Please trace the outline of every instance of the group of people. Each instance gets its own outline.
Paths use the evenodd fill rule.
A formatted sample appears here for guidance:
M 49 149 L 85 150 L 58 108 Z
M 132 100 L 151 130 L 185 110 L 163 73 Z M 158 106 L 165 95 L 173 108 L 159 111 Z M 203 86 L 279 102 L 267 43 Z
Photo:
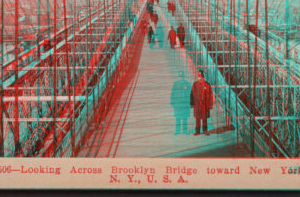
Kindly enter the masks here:
M 168 1 L 167 4 L 168 12 L 172 11 L 170 12 L 172 12 L 172 16 L 175 16 L 175 12 L 176 8 L 175 4 L 172 2 Z
M 153 14 L 154 0 L 147 0 L 146 4 L 146 8 L 147 12 L 151 14 L 152 15 Z M 159 4 L 159 0 L 155 0 L 157 4 L 158 6 Z
M 210 111 L 213 107 L 213 92 L 210 84 L 205 80 L 205 76 L 203 71 L 199 70 L 198 73 L 198 80 L 193 83 L 192 87 L 185 79 L 184 72 L 180 69 L 179 76 L 180 80 L 176 81 L 173 85 L 171 96 L 171 100 L 170 104 L 174 109 L 174 115 L 176 119 L 176 130 L 175 135 L 181 134 L 181 126 L 184 134 L 189 134 L 187 120 L 190 116 L 190 107 L 194 109 L 194 116 L 196 120 L 195 132 L 194 135 L 200 135 L 201 122 L 202 120 L 202 130 L 205 135 L 209 135 L 209 132 L 207 132 L 207 120 L 210 116 Z
M 146 3 L 146 8 L 147 12 L 150 16 L 151 21 L 155 24 L 156 27 L 158 20 L 158 16 L 156 12 L 156 11 L 153 10 L 154 2 L 154 0 L 148 0 Z M 159 1 L 156 2 L 159 3 Z
M 181 22 L 180 25 L 177 29 L 177 34 L 173 28 L 173 26 L 171 26 L 171 30 L 169 32 L 168 36 L 168 40 L 170 40 L 170 44 L 172 49 L 174 49 L 176 44 L 177 44 L 176 39 L 177 35 L 178 37 L 180 42 L 180 46 L 183 47 L 184 47 L 185 34 L 185 30 L 182 24 Z
M 170 44 L 172 49 L 175 49 L 175 45 L 177 44 L 176 40 L 177 36 L 178 36 L 180 43 L 180 47 L 184 47 L 185 34 L 185 30 L 181 22 L 180 25 L 177 29 L 177 34 L 176 32 L 173 28 L 173 26 L 171 26 L 171 30 L 168 33 L 168 38 L 166 39 L 170 40 Z M 150 16 L 151 21 L 154 23 L 155 27 L 156 28 L 158 21 L 158 16 L 155 11 L 153 11 L 154 0 L 148 0 L 147 3 L 147 10 Z M 153 27 L 150 25 L 148 33 L 148 44 L 149 42 L 151 49 L 155 39 L 154 36 L 155 35 Z M 167 1 L 168 6 L 168 10 L 170 9 L 175 11 L 175 5 L 169 1 L 168 3 Z M 160 1 L 156 2 L 159 3 L 159 2 Z

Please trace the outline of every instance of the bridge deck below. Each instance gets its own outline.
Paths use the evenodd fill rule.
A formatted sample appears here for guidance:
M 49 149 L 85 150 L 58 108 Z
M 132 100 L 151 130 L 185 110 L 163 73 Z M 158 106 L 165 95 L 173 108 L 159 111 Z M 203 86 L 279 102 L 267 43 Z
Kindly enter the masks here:
M 188 119 L 188 129 L 189 135 L 184 134 L 174 135 L 176 120 L 174 116 L 174 111 L 170 104 L 170 97 L 173 85 L 175 81 L 179 80 L 178 73 L 180 69 L 185 71 L 185 78 L 191 85 L 195 80 L 194 68 L 195 66 L 191 60 L 187 55 L 186 49 L 181 48 L 171 49 L 170 45 L 167 41 L 168 30 L 171 24 L 175 27 L 175 18 L 161 8 L 156 6 L 156 10 L 159 17 L 156 31 L 156 45 L 151 48 L 148 43 L 146 37 L 142 39 L 140 43 L 136 43 L 136 50 L 132 52 L 133 61 L 132 66 L 136 65 L 137 69 L 132 71 L 128 76 L 128 81 L 125 83 L 118 83 L 115 88 L 112 98 L 113 104 L 109 107 L 109 111 L 104 124 L 102 123 L 97 126 L 92 126 L 90 135 L 85 141 L 78 156 L 83 157 L 203 157 L 235 157 L 236 131 L 225 129 L 226 124 L 224 110 L 220 104 L 215 104 L 211 112 L 211 118 L 208 119 L 208 129 L 211 135 L 208 136 L 204 135 L 194 136 L 195 128 L 195 119 L 193 115 L 193 109 L 190 109 L 190 116 Z M 160 48 L 158 41 L 164 41 Z M 163 4 L 166 2 L 159 2 Z

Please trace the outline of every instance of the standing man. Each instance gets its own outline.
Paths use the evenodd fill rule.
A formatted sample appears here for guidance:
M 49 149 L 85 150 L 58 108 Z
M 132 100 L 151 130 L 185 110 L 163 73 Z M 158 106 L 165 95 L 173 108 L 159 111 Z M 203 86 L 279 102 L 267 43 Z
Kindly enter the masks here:
M 170 39 L 170 44 L 172 49 L 174 49 L 174 47 L 176 44 L 176 33 L 174 29 L 173 30 L 173 26 L 171 26 L 171 30 L 169 31 L 168 38 L 166 39 Z
M 174 115 L 176 119 L 176 130 L 175 135 L 177 135 L 181 133 L 181 126 L 182 124 L 182 129 L 184 134 L 189 134 L 188 130 L 187 121 L 187 120 L 190 116 L 189 96 L 191 88 L 191 87 L 190 83 L 185 80 L 184 72 L 181 69 L 179 72 L 179 76 L 180 80 L 176 81 L 173 85 L 172 91 L 171 94 L 171 100 L 170 104 L 174 109 Z
M 210 110 L 212 109 L 213 105 L 213 96 L 212 89 L 209 83 L 205 81 L 205 79 L 204 72 L 199 70 L 198 73 L 198 81 L 194 82 L 192 88 L 190 96 L 190 104 L 194 109 L 194 116 L 196 119 L 196 129 L 195 127 L 196 133 L 193 135 L 199 135 L 200 133 L 200 128 L 201 122 L 200 122 L 202 119 L 202 127 L 203 133 L 206 135 L 210 135 L 207 131 L 207 120 L 210 116 Z
M 180 23 L 180 25 L 177 29 L 177 34 L 179 38 L 180 42 L 180 45 L 183 49 L 184 45 L 185 35 L 185 30 L 183 26 L 182 27 L 182 23 Z

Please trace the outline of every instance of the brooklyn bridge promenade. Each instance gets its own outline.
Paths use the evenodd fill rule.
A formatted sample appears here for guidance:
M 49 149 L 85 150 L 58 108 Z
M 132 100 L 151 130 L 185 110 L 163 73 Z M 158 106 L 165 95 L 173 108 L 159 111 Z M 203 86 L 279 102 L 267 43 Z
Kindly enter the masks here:
M 177 27 L 177 19 L 167 12 L 166 6 L 166 2 L 160 1 L 161 6 L 155 6 L 155 10 L 159 17 L 157 27 L 152 23 L 155 32 L 156 42 L 151 47 L 146 36 L 133 44 L 137 48 L 128 55 L 133 58 L 130 70 L 128 74 L 130 81 L 121 82 L 116 85 L 114 92 L 111 97 L 112 104 L 110 105 L 106 120 L 98 125 L 98 118 L 93 124 L 98 126 L 90 128 L 89 138 L 85 141 L 78 156 L 81 157 L 225 157 L 244 156 L 241 151 L 235 150 L 237 139 L 236 131 L 226 127 L 226 123 L 224 110 L 221 105 L 217 105 L 215 100 L 219 98 L 214 97 L 214 106 L 211 112 L 211 118 L 208 119 L 208 131 L 211 135 L 207 136 L 203 135 L 194 136 L 195 130 L 195 119 L 193 115 L 193 108 L 190 109 L 190 116 L 188 119 L 188 134 L 183 133 L 175 135 L 176 120 L 174 116 L 174 110 L 170 104 L 170 99 L 173 83 L 179 80 L 178 71 L 183 70 L 185 74 L 185 79 L 191 84 L 197 80 L 195 76 L 195 66 L 191 58 L 187 55 L 187 51 L 178 44 L 175 49 L 171 49 L 169 41 L 167 40 L 168 32 L 171 26 Z

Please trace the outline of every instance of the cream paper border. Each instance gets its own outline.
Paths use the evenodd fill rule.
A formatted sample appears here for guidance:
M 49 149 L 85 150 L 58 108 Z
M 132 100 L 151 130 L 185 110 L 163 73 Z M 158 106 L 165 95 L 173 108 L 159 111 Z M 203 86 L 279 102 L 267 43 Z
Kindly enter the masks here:
M 170 189 L 298 189 L 300 186 L 299 159 L 218 159 L 214 158 L 200 159 L 181 159 L 133 158 L 95 159 L 93 158 L 60 158 L 56 159 L 46 158 L 2 158 L 0 161 L 0 188 L 33 188 L 37 189 L 44 188 L 86 188 L 113 189 L 111 188 L 126 189 L 155 189 L 159 188 Z M 137 174 L 131 173 L 125 173 L 117 174 L 117 181 L 110 182 L 115 174 L 111 172 L 113 166 L 120 168 L 134 169 L 134 167 L 141 169 L 142 165 L 145 174 L 145 168 L 155 168 L 153 183 L 147 181 L 147 175 L 141 174 L 136 170 Z M 41 174 L 29 173 L 22 173 L 19 171 L 9 171 L 9 167 L 14 170 L 20 170 L 23 165 L 23 172 L 30 167 L 37 167 L 37 169 L 48 167 L 61 168 L 59 175 L 47 173 Z M 197 174 L 188 175 L 183 173 L 179 174 L 174 174 L 166 173 L 166 166 L 185 168 L 193 168 L 197 170 Z M 86 173 L 70 173 L 74 165 L 77 171 L 79 167 L 101 168 L 101 173 L 92 174 Z M 207 174 L 207 167 L 214 168 L 233 168 L 233 174 Z M 269 174 L 262 173 L 258 175 L 258 168 L 270 169 Z M 257 167 L 257 174 L 250 174 L 250 166 Z M 171 182 L 163 181 L 166 174 Z M 130 183 L 128 175 L 135 175 Z M 234 171 L 238 172 L 237 167 L 239 167 L 239 174 L 234 174 Z M 287 171 L 283 174 L 282 166 Z

